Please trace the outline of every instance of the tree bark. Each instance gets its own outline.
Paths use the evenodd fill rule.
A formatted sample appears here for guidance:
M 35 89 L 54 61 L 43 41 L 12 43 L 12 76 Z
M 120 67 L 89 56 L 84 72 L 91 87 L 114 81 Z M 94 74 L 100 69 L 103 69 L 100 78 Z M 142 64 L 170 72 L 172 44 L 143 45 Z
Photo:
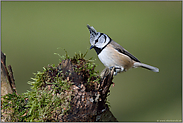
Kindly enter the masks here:
M 8 66 L 8 68 L 7 70 L 6 63 L 6 56 L 1 50 L 1 96 L 3 96 L 9 93 L 17 92 L 16 91 L 15 83 L 12 70 L 11 65 Z

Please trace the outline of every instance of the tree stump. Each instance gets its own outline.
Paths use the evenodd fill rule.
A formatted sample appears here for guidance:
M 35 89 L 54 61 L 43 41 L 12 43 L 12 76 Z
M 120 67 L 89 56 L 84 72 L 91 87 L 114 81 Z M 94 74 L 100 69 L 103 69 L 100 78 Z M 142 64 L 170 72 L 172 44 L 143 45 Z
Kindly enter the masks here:
M 109 89 L 112 83 L 114 68 L 110 71 L 107 67 L 101 72 L 100 76 L 96 75 L 95 70 L 94 71 L 95 66 L 88 61 L 83 58 L 82 55 L 71 58 L 64 59 L 57 67 L 48 66 L 48 68 L 45 68 L 45 72 L 41 74 L 41 81 L 37 81 L 32 83 L 36 89 L 35 93 L 40 92 L 38 96 L 45 93 L 52 95 L 50 100 L 52 101 L 50 106 L 54 105 L 58 103 L 58 107 L 50 107 L 51 112 L 47 113 L 43 116 L 41 121 L 48 122 L 52 121 L 57 122 L 88 122 L 113 121 L 117 121 L 116 119 L 110 111 L 108 106 L 106 103 L 110 90 Z M 14 82 L 10 82 L 10 87 L 13 89 L 10 89 L 9 93 L 16 92 L 16 90 Z M 21 116 L 27 118 L 32 116 L 30 112 L 28 116 L 29 109 L 28 107 L 26 113 Z M 30 105 L 32 101 L 28 94 L 27 98 L 25 101 L 27 105 Z M 54 98 L 52 98 L 53 97 L 59 98 L 62 101 L 54 102 Z M 38 97 L 38 103 L 42 102 L 43 97 Z M 62 82 L 62 87 L 56 82 Z M 1 117 L 3 121 L 7 121 L 3 116 Z M 20 117 L 15 120 L 20 122 Z M 41 107 L 43 108 L 45 107 L 41 103 Z M 8 122 L 12 122 L 10 117 Z M 3 69 L 2 64 L 1 66 L 1 72 Z M 40 116 L 35 121 L 39 120 Z M 5 75 L 7 77 L 7 71 Z M 1 86 L 1 89 L 5 87 Z M 12 79 L 7 79 L 10 81 Z M 3 110 L 0 111 L 3 113 Z M 56 108 L 52 110 L 52 108 Z M 2 56 L 1 59 L 2 61 Z

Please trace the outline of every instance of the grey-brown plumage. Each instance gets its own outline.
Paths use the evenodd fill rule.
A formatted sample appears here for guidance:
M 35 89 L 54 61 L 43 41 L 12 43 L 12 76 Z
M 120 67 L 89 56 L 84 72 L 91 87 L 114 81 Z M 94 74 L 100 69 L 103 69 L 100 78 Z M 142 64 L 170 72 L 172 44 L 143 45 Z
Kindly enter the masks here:
M 119 51 L 119 52 L 124 54 L 128 56 L 133 60 L 137 62 L 140 62 L 136 57 L 131 54 L 125 49 L 120 45 L 114 41 L 110 41 L 112 42 L 110 43 L 113 48 Z
M 159 72 L 159 69 L 155 67 L 142 63 L 134 56 L 125 49 L 120 45 L 114 41 L 107 35 L 103 33 L 97 32 L 94 28 L 87 25 L 88 28 L 90 32 L 90 42 L 91 46 L 90 49 L 94 48 L 97 53 L 98 56 L 100 60 L 106 67 L 110 68 L 115 67 L 115 75 L 120 72 L 126 71 L 131 68 L 141 67 L 145 68 L 154 72 Z

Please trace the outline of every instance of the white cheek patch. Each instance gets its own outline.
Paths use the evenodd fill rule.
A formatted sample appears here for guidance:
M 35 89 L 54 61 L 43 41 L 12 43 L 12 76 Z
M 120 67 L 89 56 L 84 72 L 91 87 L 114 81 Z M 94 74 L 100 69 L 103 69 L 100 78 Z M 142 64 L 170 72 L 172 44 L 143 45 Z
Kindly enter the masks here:
M 96 35 L 95 43 L 96 47 L 100 48 L 101 49 L 105 47 L 109 42 L 110 40 L 107 35 L 106 35 L 102 33 L 98 33 L 97 37 Z
M 99 37 L 99 42 L 101 43 L 105 43 L 106 42 L 105 38 L 106 39 L 104 35 L 103 35 Z

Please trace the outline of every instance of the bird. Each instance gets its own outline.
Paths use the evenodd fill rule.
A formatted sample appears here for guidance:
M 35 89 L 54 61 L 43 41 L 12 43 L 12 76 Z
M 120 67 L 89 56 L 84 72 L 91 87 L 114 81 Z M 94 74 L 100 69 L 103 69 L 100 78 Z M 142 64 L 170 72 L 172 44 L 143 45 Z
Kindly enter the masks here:
M 89 26 L 87 23 L 87 28 L 89 29 L 90 35 L 90 43 L 91 45 L 90 50 L 93 49 L 95 49 L 96 53 L 97 53 L 98 57 L 103 64 L 110 69 L 112 69 L 114 66 L 114 75 L 117 75 L 117 73 L 124 72 L 125 72 L 131 68 L 136 68 L 141 67 L 150 70 L 154 72 L 159 72 L 159 69 L 156 67 L 151 66 L 140 62 L 137 58 L 130 53 L 120 45 L 114 41 L 106 34 L 99 32 L 96 31 L 93 26 Z

